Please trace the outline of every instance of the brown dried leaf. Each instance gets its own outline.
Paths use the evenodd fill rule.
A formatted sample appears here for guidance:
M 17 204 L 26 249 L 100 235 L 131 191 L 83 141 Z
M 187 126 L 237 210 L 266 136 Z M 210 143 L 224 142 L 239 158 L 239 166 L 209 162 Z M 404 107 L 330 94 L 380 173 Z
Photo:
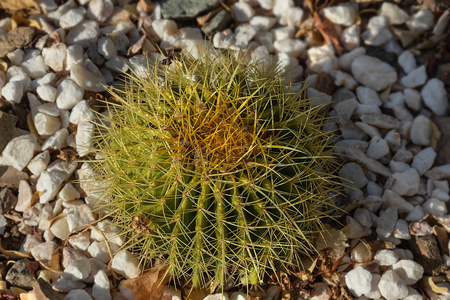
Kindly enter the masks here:
M 316 29 L 319 31 L 323 38 L 325 42 L 325 44 L 332 44 L 334 47 L 337 54 L 341 54 L 343 50 L 342 46 L 340 44 L 339 40 L 339 36 L 334 26 L 331 22 L 326 19 L 322 18 L 319 14 L 315 12 L 314 14 L 314 18 L 316 22 Z
M 39 9 L 39 5 L 36 1 L 32 0 L 0 0 L 0 9 L 4 9 L 12 11 L 20 10 L 24 9 L 35 8 Z
M 435 284 L 432 276 L 430 276 L 429 278 L 428 276 L 428 281 L 427 281 L 430 287 L 435 293 L 440 294 L 448 292 L 448 288 L 446 287 L 442 287 L 438 286 Z
M 16 14 L 12 16 L 11 21 L 11 29 L 13 29 L 19 26 L 26 26 L 33 27 L 39 30 L 41 29 L 41 27 L 39 23 L 35 20 L 26 18 L 19 14 Z
M 196 19 L 199 26 L 202 26 L 206 24 L 207 22 L 211 17 L 213 13 L 214 12 L 210 12 L 206 14 L 201 16 L 197 17 L 197 19 Z
M 151 0 L 140 0 L 137 5 L 137 7 L 138 7 L 144 11 L 144 12 L 148 14 L 152 12 L 155 8 L 156 7 L 155 3 Z
M 138 41 L 129 48 L 127 55 L 133 54 L 131 55 L 133 55 L 139 52 L 143 47 L 146 40 L 146 35 L 144 34 Z
M 123 286 L 124 288 L 132 290 L 136 292 L 136 300 L 159 300 L 163 293 L 164 287 L 168 282 L 170 278 L 166 272 L 167 268 L 158 268 L 156 269 L 152 269 L 136 278 L 128 279 L 123 282 Z

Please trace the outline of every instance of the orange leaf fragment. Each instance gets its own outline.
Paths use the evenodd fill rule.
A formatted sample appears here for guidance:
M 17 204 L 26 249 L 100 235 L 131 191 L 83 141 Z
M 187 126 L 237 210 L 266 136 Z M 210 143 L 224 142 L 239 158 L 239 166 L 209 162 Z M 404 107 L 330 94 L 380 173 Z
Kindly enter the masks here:
M 123 287 L 130 290 L 135 291 L 136 300 L 159 300 L 163 293 L 165 286 L 169 282 L 170 276 L 166 272 L 167 268 L 154 268 L 136 278 L 128 279 L 123 282 Z
M 319 31 L 323 38 L 325 42 L 325 44 L 332 44 L 334 47 L 337 54 L 341 54 L 343 50 L 342 46 L 340 44 L 338 37 L 339 36 L 333 24 L 329 21 L 321 17 L 318 13 L 314 12 L 314 18 L 316 22 L 316 29 Z

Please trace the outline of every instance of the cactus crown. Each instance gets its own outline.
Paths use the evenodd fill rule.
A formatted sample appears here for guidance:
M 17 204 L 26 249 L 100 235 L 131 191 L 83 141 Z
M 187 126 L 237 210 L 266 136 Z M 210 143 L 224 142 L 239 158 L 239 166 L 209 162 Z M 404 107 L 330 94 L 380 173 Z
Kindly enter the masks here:
M 330 136 L 321 131 L 324 119 L 320 112 L 320 107 L 315 107 L 302 97 L 302 92 L 291 92 L 292 86 L 282 81 L 279 71 L 260 72 L 258 64 L 245 64 L 242 57 L 238 58 L 231 54 L 208 53 L 198 60 L 183 56 L 169 64 L 155 62 L 145 75 L 134 73 L 127 75 L 124 86 L 112 92 L 119 103 L 107 102 L 110 117 L 97 124 L 96 151 L 102 159 L 92 161 L 98 175 L 108 186 L 105 192 L 109 199 L 106 205 L 112 219 L 127 239 L 125 246 L 134 251 L 139 251 L 142 263 L 157 257 L 162 258 L 171 274 L 191 278 L 194 286 L 203 285 L 212 278 L 222 285 L 226 280 L 240 278 L 243 283 L 258 283 L 268 271 L 297 268 L 301 262 L 301 256 L 313 250 L 312 239 L 322 228 L 321 218 L 326 216 L 333 204 L 329 194 L 336 182 L 334 161 L 329 150 Z

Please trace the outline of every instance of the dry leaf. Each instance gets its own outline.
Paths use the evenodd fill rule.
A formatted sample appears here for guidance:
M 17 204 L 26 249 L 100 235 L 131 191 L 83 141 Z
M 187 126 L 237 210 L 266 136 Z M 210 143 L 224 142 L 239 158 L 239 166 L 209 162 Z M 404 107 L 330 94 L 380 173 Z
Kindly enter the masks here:
M 4 61 L 0 59 L 0 71 L 6 71 L 8 66 L 7 62 Z
M 123 282 L 123 287 L 130 290 L 135 291 L 137 300 L 159 300 L 163 293 L 163 291 L 170 278 L 166 272 L 167 268 L 155 268 L 143 274 L 136 278 L 128 279 Z
M 22 15 L 16 14 L 12 16 L 11 21 L 11 29 L 13 29 L 19 26 L 26 26 L 33 27 L 39 30 L 41 29 L 41 27 L 39 23 L 36 20 L 24 18 Z
M 332 44 L 337 54 L 341 54 L 343 50 L 342 46 L 340 44 L 339 39 L 339 35 L 336 30 L 334 26 L 331 22 L 326 19 L 322 18 L 319 14 L 315 12 L 314 14 L 314 18 L 316 22 L 316 29 L 319 31 L 323 38 L 325 42 L 325 44 Z
M 156 7 L 155 3 L 151 0 L 140 0 L 137 5 L 137 7 L 138 7 L 144 11 L 144 12 L 148 14 L 152 12 L 155 8 Z
M 146 35 L 144 34 L 137 42 L 130 47 L 127 53 L 127 55 L 133 54 L 133 55 L 139 52 L 143 47 L 146 40 Z
M 32 0 L 0 0 L 0 7 L 1 9 L 5 9 L 13 11 L 31 8 L 35 8 L 40 9 L 39 5 L 36 1 Z
M 428 278 L 428 283 L 430 287 L 435 293 L 440 294 L 448 292 L 448 288 L 446 287 L 442 287 L 438 286 L 435 284 L 432 276 L 431 276 L 429 277 Z
M 25 258 L 30 258 L 32 257 L 28 255 L 14 250 L 6 250 L 1 242 L 1 237 L 0 239 L 0 252 L 8 258 L 8 259 L 13 260 L 17 260 Z
M 206 14 L 202 16 L 201 16 L 196 19 L 199 26 L 202 26 L 206 24 L 209 19 L 210 19 L 213 13 L 214 12 L 210 12 Z

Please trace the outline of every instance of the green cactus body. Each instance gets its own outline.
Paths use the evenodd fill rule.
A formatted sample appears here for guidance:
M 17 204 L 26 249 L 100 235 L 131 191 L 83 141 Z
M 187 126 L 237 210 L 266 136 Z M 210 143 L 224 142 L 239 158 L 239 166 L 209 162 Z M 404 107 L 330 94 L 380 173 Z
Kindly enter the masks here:
M 329 193 L 336 182 L 334 173 L 336 166 L 329 150 L 330 136 L 321 131 L 324 118 L 319 112 L 321 107 L 314 107 L 302 97 L 302 92 L 292 93 L 290 85 L 283 82 L 278 72 L 259 73 L 257 65 L 247 65 L 230 54 L 210 54 L 199 60 L 185 58 L 175 59 L 169 67 L 159 62 L 150 69 L 146 77 L 135 74 L 128 76 L 122 90 L 113 92 L 119 103 L 106 103 L 111 113 L 107 124 L 99 121 L 96 152 L 104 159 L 91 160 L 100 179 L 109 183 L 106 194 L 111 195 L 107 207 L 113 220 L 127 239 L 125 247 L 139 253 L 142 261 L 147 262 L 154 258 L 162 258 L 171 274 L 191 278 L 194 286 L 201 286 L 211 279 L 221 283 L 233 278 L 240 278 L 243 283 L 257 283 L 269 271 L 297 268 L 301 262 L 301 256 L 313 250 L 312 238 L 322 229 L 321 220 L 333 205 Z

